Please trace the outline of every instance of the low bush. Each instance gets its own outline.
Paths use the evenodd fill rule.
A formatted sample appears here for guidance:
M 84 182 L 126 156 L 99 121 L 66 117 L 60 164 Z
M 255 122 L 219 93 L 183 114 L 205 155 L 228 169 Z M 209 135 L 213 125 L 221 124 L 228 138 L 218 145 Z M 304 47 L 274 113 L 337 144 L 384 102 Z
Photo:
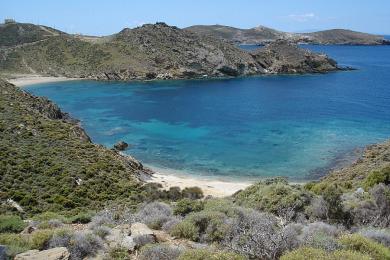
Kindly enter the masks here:
M 230 223 L 228 232 L 224 237 L 222 244 L 228 249 L 251 258 L 258 259 L 277 259 L 286 250 L 293 246 L 297 235 L 294 229 L 289 228 L 284 230 L 278 226 L 279 221 L 273 216 L 267 213 L 262 213 L 252 210 L 242 210 L 242 212 Z
M 101 239 L 97 236 L 93 234 L 76 233 L 66 230 L 56 233 L 49 242 L 49 248 L 58 247 L 66 247 L 69 251 L 72 259 L 82 259 L 88 256 L 94 256 L 99 249 L 103 248 L 103 243 Z
M 378 171 L 374 171 L 372 172 L 365 178 L 364 183 L 365 188 L 368 189 L 378 184 L 382 183 L 388 185 L 386 184 L 390 184 L 390 167 L 386 167 Z
M 283 178 L 276 178 L 268 180 L 261 181 L 236 194 L 234 198 L 236 202 L 240 205 L 275 214 L 288 221 L 295 219 L 298 212 L 303 212 L 305 207 L 309 204 L 312 195 L 304 189 L 301 185 L 292 185 L 288 184 L 287 180 Z
M 173 227 L 170 233 L 172 236 L 189 239 L 189 240 L 196 241 L 199 239 L 199 228 L 193 223 L 189 221 L 184 221 L 179 223 Z
M 147 225 L 151 228 L 156 229 L 160 229 L 164 223 L 165 223 L 171 219 L 173 215 L 172 210 L 170 206 L 164 203 L 158 202 L 153 202 L 148 204 L 147 204 L 140 209 L 135 216 L 135 219 Z
M 178 217 L 174 217 L 172 218 L 168 221 L 163 224 L 162 229 L 163 230 L 168 233 L 170 233 L 176 225 L 182 222 L 182 219 Z
M 130 255 L 128 249 L 119 247 L 114 247 L 116 248 L 111 248 L 108 253 L 109 257 L 108 259 L 117 260 L 131 260 Z
M 200 187 L 187 187 L 182 190 L 182 196 L 183 198 L 187 198 L 195 200 L 196 199 L 200 199 L 204 197 L 203 192 Z
M 72 223 L 85 224 L 90 223 L 94 215 L 94 213 L 90 212 L 82 212 L 70 218 L 70 222 Z
M 314 259 L 318 260 L 322 259 L 331 260 L 368 260 L 373 259 L 369 256 L 355 251 L 345 250 L 339 250 L 332 252 L 328 252 L 322 249 L 306 247 L 302 247 L 287 253 L 280 258 L 280 260 L 309 260 Z
M 26 226 L 26 224 L 19 216 L 11 215 L 0 215 L 0 233 L 18 233 L 22 231 Z
M 67 222 L 67 219 L 62 215 L 57 213 L 51 212 L 46 212 L 42 213 L 39 214 L 35 215 L 34 214 L 33 220 L 41 222 L 47 221 L 55 219 L 65 223 Z
M 43 250 L 48 248 L 49 244 L 49 243 L 55 232 L 54 230 L 37 230 L 30 235 L 30 243 L 32 248 L 34 249 Z
M 147 235 L 138 235 L 133 238 L 133 240 L 137 246 L 139 248 L 140 248 L 148 244 L 151 244 L 155 242 L 155 238 L 153 236 Z
M 38 228 L 41 229 L 53 229 L 62 227 L 64 225 L 62 221 L 56 219 L 52 219 L 52 220 L 42 222 L 38 224 Z
M 31 244 L 27 238 L 19 234 L 5 233 L 1 234 L 0 235 L 0 243 L 1 245 L 5 245 L 7 247 L 6 252 L 7 256 L 11 259 L 12 259 L 18 254 L 29 250 L 32 249 Z
M 140 260 L 174 260 L 178 258 L 182 252 L 183 251 L 181 248 L 174 246 L 162 245 L 156 244 L 158 245 L 150 245 L 143 247 L 139 256 Z
M 177 202 L 174 209 L 174 214 L 184 216 L 192 212 L 198 212 L 204 209 L 204 203 L 201 201 L 197 200 L 193 200 L 186 198 Z
M 358 233 L 363 236 L 369 239 L 371 239 L 384 245 L 388 247 L 390 247 L 390 230 L 388 229 L 382 229 L 370 228 L 367 228 L 360 230 Z
M 92 230 L 93 234 L 101 238 L 101 239 L 105 239 L 111 232 L 111 229 L 109 227 L 105 226 L 95 226 Z
M 343 229 L 321 222 L 314 222 L 302 227 L 301 231 L 297 238 L 299 240 L 299 244 L 307 247 L 311 247 L 321 249 L 328 251 L 334 251 L 341 248 L 341 247 L 338 243 L 336 238 L 342 233 Z
M 187 250 L 182 253 L 179 257 L 178 259 L 181 260 L 233 260 L 243 260 L 247 259 L 245 257 L 235 253 L 229 252 L 214 252 L 210 250 L 206 249 L 190 249 L 192 250 Z
M 339 242 L 339 243 L 347 249 L 360 252 L 360 253 L 369 255 L 373 258 L 379 260 L 386 259 L 390 259 L 390 249 L 381 244 L 374 241 L 370 239 L 364 237 L 358 234 L 352 234 L 350 235 L 344 235 L 340 237 Z
M 228 228 L 226 215 L 220 212 L 216 211 L 211 211 L 206 210 L 198 212 L 189 214 L 184 220 L 173 228 L 172 233 L 176 236 L 202 242 L 210 242 L 221 241 L 224 237 L 226 233 Z

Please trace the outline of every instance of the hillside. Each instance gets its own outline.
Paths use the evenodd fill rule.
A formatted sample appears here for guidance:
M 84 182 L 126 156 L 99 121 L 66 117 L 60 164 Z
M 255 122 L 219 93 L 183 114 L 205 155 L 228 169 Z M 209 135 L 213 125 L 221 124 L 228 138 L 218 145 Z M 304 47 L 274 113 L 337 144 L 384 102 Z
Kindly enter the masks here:
M 138 203 L 142 195 L 137 175 L 144 170 L 142 165 L 131 158 L 123 157 L 116 152 L 91 143 L 88 136 L 76 121 L 60 110 L 58 106 L 44 98 L 33 96 L 0 79 L 0 183 L 0 212 L 12 210 L 11 205 L 6 203 L 9 198 L 18 203 L 28 214 L 46 211 L 64 211 L 76 213 L 81 210 L 100 208 L 109 201 L 116 201 L 120 199 L 123 203 Z
M 303 34 L 302 35 L 308 36 L 307 42 L 318 44 L 330 44 L 351 45 L 380 45 L 386 43 L 383 36 L 376 35 L 353 31 L 349 30 L 339 29 L 334 29 L 332 30 L 328 30 L 311 33 Z
M 0 24 L 0 48 L 3 48 L 15 46 L 22 44 L 26 44 L 44 40 L 48 38 L 53 36 L 57 36 L 65 33 L 55 29 L 48 27 L 40 25 L 36 25 L 25 23 L 10 23 L 8 24 Z
M 241 29 L 233 27 L 220 25 L 209 25 L 211 26 L 203 25 L 196 25 L 185 28 L 185 30 L 199 34 L 204 35 L 212 36 L 231 41 L 235 43 L 242 44 L 265 44 L 274 41 L 278 39 L 285 39 L 289 38 L 288 34 L 269 28 L 261 26 L 249 29 Z
M 272 59 L 274 55 L 263 54 L 259 56 L 242 50 L 227 41 L 197 34 L 161 23 L 144 25 L 134 29 L 125 29 L 120 32 L 109 37 L 100 38 L 86 37 L 64 34 L 53 35 L 45 39 L 0 49 L 0 71 L 4 74 L 24 73 L 97 79 L 124 80 L 178 79 L 251 75 L 271 73 L 267 66 L 268 62 L 263 61 Z M 319 59 L 330 66 L 324 66 L 312 63 L 307 63 L 308 70 L 297 68 L 298 73 L 317 72 L 326 72 L 338 69 L 334 62 L 327 58 Z M 297 52 L 294 57 L 304 60 L 306 56 L 317 57 L 324 57 L 321 55 L 308 52 L 301 52 L 297 48 L 289 50 Z M 280 52 L 283 48 L 280 44 L 272 51 L 281 57 L 286 53 Z M 286 73 L 295 73 L 293 68 Z M 288 49 L 288 42 L 283 42 Z M 16 39 L 20 34 L 14 34 Z M 33 31 L 40 30 L 36 27 Z M 289 67 L 294 64 L 290 62 Z M 273 44 L 268 48 L 273 48 Z
M 383 36 L 376 35 L 352 31 L 351 30 L 337 29 L 321 31 L 310 33 L 292 33 L 284 32 L 261 26 L 249 29 L 243 29 L 220 25 L 195 25 L 184 29 L 201 35 L 206 35 L 230 41 L 239 44 L 259 44 L 261 45 L 281 39 L 288 40 L 295 43 L 329 44 L 350 45 L 376 45 L 389 44 L 389 41 L 385 40 Z

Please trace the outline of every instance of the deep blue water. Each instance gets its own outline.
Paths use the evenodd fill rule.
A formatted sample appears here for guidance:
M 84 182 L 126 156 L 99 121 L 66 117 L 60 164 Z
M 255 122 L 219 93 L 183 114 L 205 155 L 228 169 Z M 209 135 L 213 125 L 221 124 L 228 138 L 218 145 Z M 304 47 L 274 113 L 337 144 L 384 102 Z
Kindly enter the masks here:
M 390 137 L 390 46 L 302 46 L 317 51 L 327 53 L 341 64 L 356 67 L 357 71 L 339 72 L 319 75 L 281 76 L 266 76 L 217 80 L 196 80 L 134 83 L 85 81 L 43 84 L 27 87 L 28 91 L 41 96 L 46 96 L 59 104 L 61 108 L 80 120 L 94 141 L 110 147 L 119 140 L 124 140 L 133 146 L 127 152 L 145 163 L 157 167 L 178 170 L 185 173 L 226 178 L 230 177 L 253 178 L 273 176 L 289 176 L 292 181 L 314 177 L 313 172 L 332 166 L 341 155 L 368 144 L 382 141 Z

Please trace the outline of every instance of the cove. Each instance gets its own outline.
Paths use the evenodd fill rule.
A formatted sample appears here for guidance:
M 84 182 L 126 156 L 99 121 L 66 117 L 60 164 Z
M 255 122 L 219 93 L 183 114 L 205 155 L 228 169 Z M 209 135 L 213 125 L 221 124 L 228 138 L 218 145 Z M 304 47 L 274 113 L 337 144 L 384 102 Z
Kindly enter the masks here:
M 148 165 L 158 168 L 170 169 L 187 174 L 225 179 L 255 179 L 276 176 L 285 176 L 294 181 L 316 179 L 327 169 L 345 161 L 345 156 L 366 145 L 387 140 L 390 136 L 390 46 L 306 46 L 302 47 L 328 54 L 342 65 L 358 68 L 354 71 L 312 75 L 295 75 L 261 76 L 230 79 L 141 82 L 117 82 L 75 81 L 50 83 L 28 86 L 26 90 L 38 96 L 45 96 L 57 103 L 62 109 L 81 121 L 83 126 L 94 142 L 110 147 L 121 139 L 132 145 L 126 152 Z

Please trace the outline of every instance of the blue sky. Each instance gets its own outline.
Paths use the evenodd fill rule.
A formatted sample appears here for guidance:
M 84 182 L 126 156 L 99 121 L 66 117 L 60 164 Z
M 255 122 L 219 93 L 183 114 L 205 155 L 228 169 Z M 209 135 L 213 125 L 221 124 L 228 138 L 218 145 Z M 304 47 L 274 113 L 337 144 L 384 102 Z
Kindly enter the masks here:
M 1 0 L 0 7 L 0 19 L 13 18 L 19 21 L 37 23 L 55 27 L 66 32 L 96 35 L 107 35 L 117 32 L 125 27 L 133 27 L 146 23 L 153 23 L 157 21 L 163 21 L 169 24 L 184 27 L 196 24 L 221 24 L 244 28 L 248 28 L 260 25 L 268 26 L 276 29 L 294 32 L 335 28 L 344 28 L 373 33 L 390 34 L 390 0 L 250 0 L 141 0 L 137 1 L 113 0 L 108 1 L 92 0 L 65 0 L 61 1 L 47 0 Z

